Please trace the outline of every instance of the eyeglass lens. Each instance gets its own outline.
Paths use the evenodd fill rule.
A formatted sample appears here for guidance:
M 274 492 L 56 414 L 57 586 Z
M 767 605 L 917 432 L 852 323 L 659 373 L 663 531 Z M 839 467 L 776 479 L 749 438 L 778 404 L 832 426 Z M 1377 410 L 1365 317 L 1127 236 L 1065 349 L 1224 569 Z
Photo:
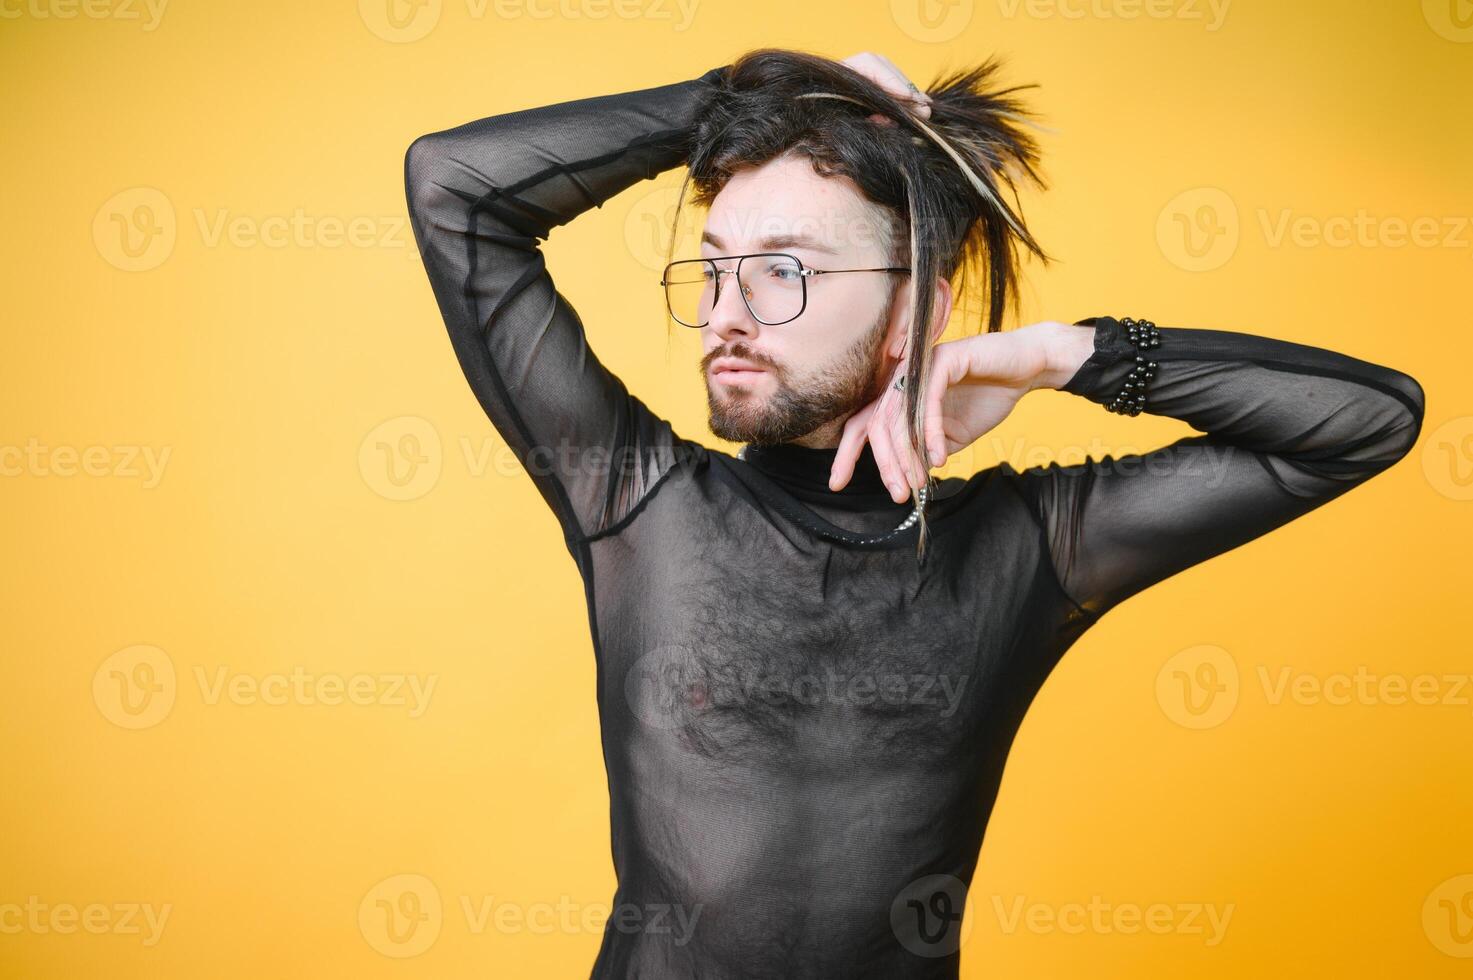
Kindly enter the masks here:
M 804 287 L 801 267 L 790 255 L 765 254 L 745 256 L 738 260 L 736 274 L 752 313 L 759 321 L 770 324 L 785 322 L 798 316 L 804 306 Z M 671 313 L 676 320 L 687 326 L 705 326 L 717 300 L 717 280 L 726 280 L 720 285 L 723 292 L 730 287 L 732 261 L 688 260 L 670 264 L 666 279 L 666 293 Z

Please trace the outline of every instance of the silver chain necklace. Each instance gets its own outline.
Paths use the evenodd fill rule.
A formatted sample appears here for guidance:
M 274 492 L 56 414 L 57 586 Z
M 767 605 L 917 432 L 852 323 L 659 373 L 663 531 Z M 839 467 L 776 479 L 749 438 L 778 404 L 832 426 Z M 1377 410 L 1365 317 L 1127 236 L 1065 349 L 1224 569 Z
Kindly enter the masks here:
M 925 485 L 916 490 L 917 503 L 911 514 L 906 517 L 901 523 L 891 530 L 875 536 L 867 537 L 852 536 L 851 543 L 864 544 L 870 544 L 886 540 L 914 525 L 919 519 L 928 498 L 928 489 Z M 747 446 L 743 445 L 737 452 L 737 458 L 746 461 Z

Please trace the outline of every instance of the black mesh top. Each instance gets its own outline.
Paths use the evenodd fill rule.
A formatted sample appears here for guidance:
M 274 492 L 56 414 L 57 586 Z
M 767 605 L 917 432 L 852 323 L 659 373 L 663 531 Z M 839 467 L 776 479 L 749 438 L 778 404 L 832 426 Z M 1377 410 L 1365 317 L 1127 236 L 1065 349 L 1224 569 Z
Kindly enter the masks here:
M 1327 350 L 1238 332 L 1163 326 L 1147 412 L 1183 420 L 1200 432 L 1144 455 L 1015 470 L 1004 462 L 969 476 L 935 480 L 925 560 L 915 557 L 917 527 L 868 546 L 851 541 L 893 528 L 912 509 L 889 498 L 868 448 L 842 492 L 826 489 L 833 449 L 752 446 L 745 461 L 677 434 L 603 366 L 589 347 L 579 316 L 555 288 L 538 245 L 553 229 L 644 179 L 685 163 L 698 104 L 725 75 L 721 67 L 689 81 L 492 116 L 416 139 L 406 153 L 406 190 L 414 232 L 458 361 L 475 395 L 557 516 L 584 582 L 597 665 L 597 699 L 610 796 L 612 855 L 619 886 L 592 976 L 625 978 L 956 977 L 960 914 L 1011 743 L 1029 704 L 1064 651 L 1107 610 L 1143 588 L 1293 520 L 1384 470 L 1408 452 L 1421 431 L 1423 390 L 1408 374 Z M 1101 405 L 1118 391 L 1136 356 L 1111 316 L 1078 321 L 1095 327 L 1095 351 L 1063 389 Z

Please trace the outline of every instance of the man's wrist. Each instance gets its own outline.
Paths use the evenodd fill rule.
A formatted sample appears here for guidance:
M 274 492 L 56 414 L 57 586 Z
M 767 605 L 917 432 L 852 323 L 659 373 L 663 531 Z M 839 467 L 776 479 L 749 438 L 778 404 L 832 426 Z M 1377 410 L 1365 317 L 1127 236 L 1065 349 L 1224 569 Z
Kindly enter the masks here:
M 1063 388 L 1094 353 L 1096 348 L 1095 329 L 1094 325 L 1079 325 L 1050 321 L 1036 325 L 1041 328 L 1039 339 L 1043 349 L 1043 369 L 1035 379 L 1032 388 Z

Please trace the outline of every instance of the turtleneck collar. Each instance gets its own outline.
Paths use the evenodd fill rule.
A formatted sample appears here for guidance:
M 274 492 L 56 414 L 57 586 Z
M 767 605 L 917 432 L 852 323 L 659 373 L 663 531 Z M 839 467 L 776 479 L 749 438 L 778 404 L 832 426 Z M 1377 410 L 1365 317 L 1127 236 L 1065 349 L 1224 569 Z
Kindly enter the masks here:
M 873 455 L 871 446 L 866 442 L 862 448 L 849 481 L 837 492 L 829 489 L 828 480 L 838 448 L 811 448 L 792 443 L 762 445 L 750 444 L 746 446 L 745 461 L 798 497 L 845 507 L 899 507 L 890 496 Z

